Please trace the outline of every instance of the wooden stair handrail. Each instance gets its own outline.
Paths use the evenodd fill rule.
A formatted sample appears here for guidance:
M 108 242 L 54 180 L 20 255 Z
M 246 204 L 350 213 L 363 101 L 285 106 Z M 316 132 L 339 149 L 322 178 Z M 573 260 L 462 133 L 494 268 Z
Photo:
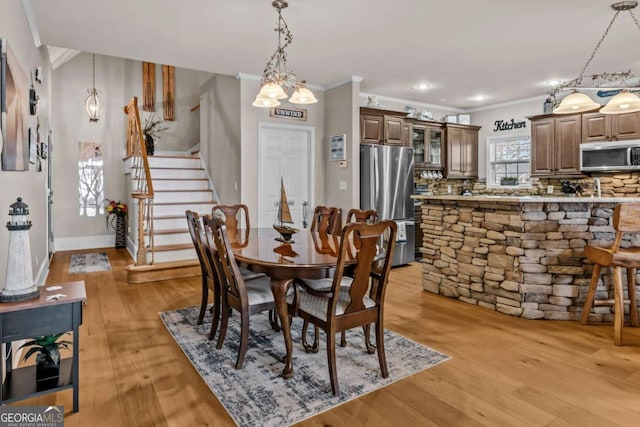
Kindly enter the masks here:
M 132 173 L 134 185 L 132 198 L 138 200 L 138 250 L 136 256 L 136 265 L 149 265 L 147 254 L 150 250 L 152 256 L 150 264 L 154 262 L 153 204 L 154 193 L 147 153 L 141 124 L 137 97 L 133 97 L 129 103 L 123 108 L 128 117 L 127 138 L 127 157 L 132 157 Z M 149 245 L 145 245 L 145 228 L 148 233 Z

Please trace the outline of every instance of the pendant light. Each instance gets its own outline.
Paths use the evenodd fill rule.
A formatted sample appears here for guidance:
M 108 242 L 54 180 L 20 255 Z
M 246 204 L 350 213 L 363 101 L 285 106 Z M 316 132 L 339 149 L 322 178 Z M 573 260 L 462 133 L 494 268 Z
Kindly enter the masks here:
M 98 122 L 99 118 L 102 113 L 103 109 L 103 103 L 95 87 L 95 54 L 93 54 L 93 84 L 92 88 L 87 90 L 89 94 L 85 102 L 85 108 L 89 117 L 89 121 L 93 123 Z
M 554 100 L 559 93 L 565 90 L 573 90 L 573 92 L 565 97 L 557 108 L 553 110 L 553 114 L 566 114 L 579 113 L 594 110 L 601 106 L 590 98 L 591 97 L 576 91 L 580 89 L 619 90 L 620 92 L 609 101 L 599 112 L 606 114 L 616 114 L 640 111 L 640 97 L 630 92 L 629 89 L 640 90 L 640 79 L 630 71 L 623 71 L 611 73 L 594 74 L 586 77 L 584 73 L 605 39 L 619 14 L 624 11 L 628 12 L 636 26 L 640 29 L 640 23 L 632 11 L 638 5 L 638 1 L 622 1 L 611 4 L 611 8 L 615 10 L 614 15 L 601 38 L 583 67 L 578 77 L 568 82 L 563 82 L 549 93 L 550 99 Z M 590 85 L 583 84 L 583 79 L 590 81 Z
M 288 4 L 286 0 L 274 0 L 271 5 L 277 10 L 278 16 L 277 26 L 275 30 L 278 34 L 278 45 L 276 50 L 267 63 L 263 72 L 261 83 L 261 88 L 252 105 L 258 107 L 274 107 L 280 105 L 280 101 L 289 98 L 288 92 L 293 92 L 289 100 L 290 103 L 297 104 L 310 104 L 318 102 L 313 94 L 305 85 L 305 80 L 298 80 L 293 72 L 287 71 L 286 64 L 286 53 L 285 49 L 291 44 L 293 36 L 289 30 L 286 22 L 282 16 L 282 9 L 287 8 Z

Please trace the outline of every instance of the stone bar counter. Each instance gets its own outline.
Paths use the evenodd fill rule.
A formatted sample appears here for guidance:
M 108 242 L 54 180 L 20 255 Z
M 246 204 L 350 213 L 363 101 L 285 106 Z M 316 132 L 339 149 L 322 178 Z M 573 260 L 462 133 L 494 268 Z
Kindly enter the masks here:
M 510 315 L 533 319 L 576 320 L 580 317 L 593 267 L 583 254 L 586 244 L 605 246 L 612 242 L 615 234 L 611 222 L 613 208 L 617 203 L 640 202 L 640 198 L 618 198 L 510 196 L 444 196 L 412 196 L 422 202 L 422 240 L 423 286 L 424 290 Z M 596 298 L 613 297 L 609 269 L 603 269 Z M 612 321 L 611 307 L 595 307 L 590 321 Z M 627 239 L 622 245 L 637 244 Z

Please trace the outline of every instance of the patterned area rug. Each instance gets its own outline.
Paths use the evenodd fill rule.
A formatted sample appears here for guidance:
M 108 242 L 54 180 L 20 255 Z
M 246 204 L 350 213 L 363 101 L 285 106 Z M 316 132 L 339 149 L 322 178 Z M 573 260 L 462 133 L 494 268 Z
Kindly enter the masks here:
M 69 267 L 69 274 L 87 273 L 112 270 L 107 254 L 103 252 L 99 253 L 93 253 L 73 254 L 71 257 L 71 261 Z
M 337 397 L 332 396 L 326 357 L 326 342 L 321 331 L 320 352 L 316 354 L 305 354 L 300 341 L 302 319 L 293 319 L 292 334 L 294 342 L 294 375 L 292 379 L 286 380 L 278 376 L 284 367 L 280 360 L 285 353 L 282 333 L 271 330 L 266 313 L 251 316 L 249 345 L 242 370 L 234 370 L 239 344 L 239 316 L 235 312 L 230 321 L 223 349 L 215 350 L 215 341 L 211 342 L 206 338 L 211 322 L 211 313 L 207 314 L 202 325 L 195 326 L 199 310 L 197 306 L 159 314 L 167 328 L 205 382 L 239 426 L 283 426 L 295 423 L 447 360 L 450 357 L 385 329 L 385 343 L 389 374 L 387 379 L 381 378 L 377 354 L 366 354 L 362 329 L 358 328 L 347 332 L 347 348 L 337 347 L 337 366 L 341 395 Z

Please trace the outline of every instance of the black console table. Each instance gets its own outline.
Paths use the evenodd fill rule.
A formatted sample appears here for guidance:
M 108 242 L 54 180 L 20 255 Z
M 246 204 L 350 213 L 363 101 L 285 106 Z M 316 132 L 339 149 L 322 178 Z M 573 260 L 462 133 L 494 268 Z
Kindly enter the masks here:
M 42 289 L 39 298 L 27 301 L 4 303 L 0 303 L 0 342 L 6 345 L 6 374 L 3 379 L 0 391 L 0 404 L 3 404 L 65 389 L 73 388 L 73 412 L 78 412 L 79 408 L 79 327 L 82 323 L 82 302 L 86 300 L 86 293 L 83 281 L 57 284 L 62 288 L 52 291 L 46 291 Z M 35 365 L 12 369 L 12 363 L 11 342 L 41 336 L 62 333 L 72 331 L 73 335 L 72 358 L 61 359 L 60 376 L 57 386 L 43 390 L 38 390 L 36 386 L 35 371 Z M 46 297 L 59 293 L 67 296 L 57 300 L 46 301 Z

